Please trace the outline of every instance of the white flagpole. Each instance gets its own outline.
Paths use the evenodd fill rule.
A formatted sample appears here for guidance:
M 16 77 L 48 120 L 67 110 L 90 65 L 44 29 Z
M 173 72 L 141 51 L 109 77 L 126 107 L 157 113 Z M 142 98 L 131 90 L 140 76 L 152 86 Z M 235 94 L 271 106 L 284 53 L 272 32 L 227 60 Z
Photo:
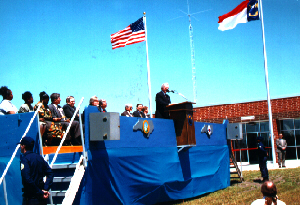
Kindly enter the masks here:
M 147 71 L 148 81 L 148 90 L 149 104 L 150 116 L 152 119 L 152 105 L 151 92 L 151 88 L 150 71 L 150 67 L 149 60 L 148 51 L 147 34 L 146 17 L 146 12 L 142 13 L 144 14 L 143 19 L 145 30 L 146 47 L 147 59 L 147 69 L 148 73 Z
M 265 76 L 265 80 L 267 92 L 268 111 L 269 115 L 269 128 L 271 136 L 272 155 L 273 165 L 274 167 L 276 163 L 276 157 L 275 153 L 274 140 L 273 128 L 272 117 L 272 112 L 270 99 L 269 86 L 268 73 L 267 58 L 265 42 L 264 26 L 263 15 L 262 1 L 260 0 L 259 1 L 259 6 L 261 22 L 262 30 L 263 44 L 264 62 Z

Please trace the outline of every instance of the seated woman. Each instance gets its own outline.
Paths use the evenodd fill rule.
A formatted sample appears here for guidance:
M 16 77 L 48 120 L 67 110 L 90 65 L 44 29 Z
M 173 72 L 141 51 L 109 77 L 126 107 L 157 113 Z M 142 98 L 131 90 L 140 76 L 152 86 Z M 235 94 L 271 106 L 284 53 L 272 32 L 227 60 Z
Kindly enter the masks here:
M 15 114 L 19 111 L 18 110 L 15 105 L 12 104 L 11 101 L 13 99 L 13 95 L 11 90 L 6 87 L 8 86 L 2 86 L 0 89 L 0 95 L 4 96 L 3 97 L 3 99 L 1 103 L 0 104 L 0 115 Z
M 31 112 L 34 111 L 34 110 L 31 104 L 33 103 L 33 98 L 31 92 L 27 91 L 22 94 L 22 99 L 23 99 L 25 103 L 22 105 L 21 106 L 19 110 L 19 113 Z
M 49 95 L 45 92 L 44 91 L 39 94 L 40 96 L 40 101 L 34 106 L 34 110 L 37 110 L 38 106 L 42 104 L 39 110 L 39 114 L 40 126 L 44 128 L 40 129 L 42 138 L 43 138 L 43 145 L 47 146 L 48 145 L 58 145 L 65 132 L 62 128 L 62 127 L 61 123 L 57 122 L 53 122 L 53 119 L 52 114 L 48 106 L 49 99 Z M 46 134 L 48 135 L 44 136 L 43 136 L 46 130 Z

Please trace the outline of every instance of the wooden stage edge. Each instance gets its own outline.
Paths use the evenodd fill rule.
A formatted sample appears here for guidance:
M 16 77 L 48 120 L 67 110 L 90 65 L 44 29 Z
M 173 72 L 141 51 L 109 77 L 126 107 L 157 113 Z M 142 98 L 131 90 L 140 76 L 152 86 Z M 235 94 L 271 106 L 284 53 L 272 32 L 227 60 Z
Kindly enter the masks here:
M 82 146 L 62 146 L 59 152 L 60 153 L 67 153 L 82 152 L 83 150 Z M 46 154 L 52 154 L 56 153 L 58 146 L 51 146 L 47 147 L 43 147 L 43 152 L 44 156 Z

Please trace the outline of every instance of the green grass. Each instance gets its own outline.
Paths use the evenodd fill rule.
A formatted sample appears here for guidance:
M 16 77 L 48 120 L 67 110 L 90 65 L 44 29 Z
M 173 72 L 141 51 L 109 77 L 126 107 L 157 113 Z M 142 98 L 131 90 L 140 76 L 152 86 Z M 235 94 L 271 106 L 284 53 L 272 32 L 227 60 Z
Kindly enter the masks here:
M 261 183 L 257 182 L 257 179 L 260 179 L 260 171 L 244 171 L 243 176 L 245 181 L 242 183 L 231 179 L 231 184 L 228 188 L 211 193 L 191 199 L 179 200 L 174 202 L 164 203 L 167 204 L 189 205 L 202 204 L 251 204 L 255 199 L 262 198 L 262 195 L 260 191 L 261 187 Z M 278 194 L 279 199 L 283 201 L 287 204 L 300 204 L 300 168 L 296 168 L 292 169 L 285 169 L 269 170 L 270 180 L 274 182 L 277 186 Z

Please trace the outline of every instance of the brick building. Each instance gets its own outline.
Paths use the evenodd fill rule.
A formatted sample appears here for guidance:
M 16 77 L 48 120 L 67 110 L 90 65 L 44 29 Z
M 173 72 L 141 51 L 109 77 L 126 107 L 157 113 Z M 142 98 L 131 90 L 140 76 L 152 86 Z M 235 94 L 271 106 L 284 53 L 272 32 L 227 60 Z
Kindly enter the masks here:
M 222 123 L 224 119 L 228 119 L 230 123 L 242 123 L 243 135 L 243 140 L 233 142 L 234 148 L 256 148 L 256 138 L 259 134 L 264 137 L 264 143 L 267 147 L 271 147 L 271 143 L 269 135 L 269 126 L 268 107 L 267 100 L 262 101 L 246 102 L 245 103 L 227 104 L 200 107 L 194 108 L 194 121 L 217 123 Z M 274 99 L 271 100 L 271 104 L 273 119 L 274 142 L 276 150 L 276 143 L 275 143 L 279 133 L 282 132 L 284 137 L 287 141 L 288 145 L 286 159 L 298 159 L 300 152 L 300 96 L 292 97 Z M 254 164 L 257 160 L 256 151 L 250 149 L 236 154 L 238 160 L 247 161 Z M 271 148 L 269 152 L 270 160 L 272 156 Z

